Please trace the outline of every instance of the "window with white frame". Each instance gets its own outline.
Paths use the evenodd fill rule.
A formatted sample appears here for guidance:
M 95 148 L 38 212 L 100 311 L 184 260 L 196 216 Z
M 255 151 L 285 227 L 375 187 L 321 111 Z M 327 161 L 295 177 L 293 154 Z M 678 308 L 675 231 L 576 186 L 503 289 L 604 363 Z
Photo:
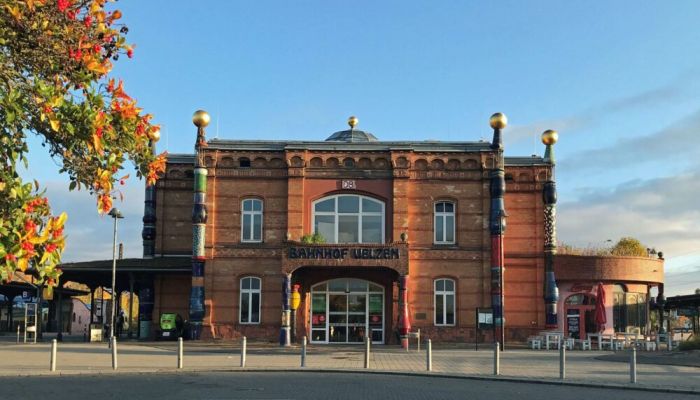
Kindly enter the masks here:
M 320 234 L 327 243 L 384 243 L 385 206 L 383 202 L 369 197 L 357 195 L 335 195 L 318 200 L 313 203 L 313 222 L 314 232 Z
M 263 202 L 259 199 L 245 199 L 242 203 L 242 210 L 241 239 L 242 242 L 262 242 L 263 214 Z
M 241 324 L 260 324 L 261 295 L 261 282 L 260 278 L 254 277 L 243 277 L 240 282 L 240 316 L 239 320 Z
M 434 281 L 435 304 L 434 323 L 438 326 L 450 326 L 455 325 L 455 281 L 451 279 L 438 279 Z
M 454 203 L 445 201 L 435 202 L 434 211 L 434 243 L 439 244 L 455 244 L 455 207 Z

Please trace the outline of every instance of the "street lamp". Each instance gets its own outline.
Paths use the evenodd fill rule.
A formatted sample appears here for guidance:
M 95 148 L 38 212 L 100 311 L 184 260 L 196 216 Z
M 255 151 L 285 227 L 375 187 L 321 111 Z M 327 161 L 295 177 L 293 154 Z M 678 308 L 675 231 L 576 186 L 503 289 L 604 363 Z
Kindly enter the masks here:
M 111 315 L 110 328 L 110 332 L 109 336 L 110 340 L 110 346 L 111 346 L 114 334 L 114 328 L 116 308 L 116 295 L 115 291 L 116 271 L 116 263 L 117 255 L 116 251 L 117 235 L 117 220 L 124 218 L 121 212 L 116 208 L 112 208 L 108 214 L 108 215 L 112 217 L 114 221 L 113 234 L 113 252 L 112 275 L 112 281 L 111 285 L 112 299 Z

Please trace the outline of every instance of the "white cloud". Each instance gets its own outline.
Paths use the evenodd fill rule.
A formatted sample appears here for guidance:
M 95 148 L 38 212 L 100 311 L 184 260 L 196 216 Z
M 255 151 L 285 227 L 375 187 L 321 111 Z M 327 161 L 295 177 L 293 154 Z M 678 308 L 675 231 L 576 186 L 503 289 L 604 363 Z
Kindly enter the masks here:
M 610 191 L 600 191 L 588 194 L 575 201 L 564 202 L 559 205 L 557 225 L 561 242 L 582 246 L 600 246 L 605 240 L 610 239 L 614 242 L 625 236 L 635 237 L 648 246 L 664 252 L 665 258 L 684 255 L 695 250 L 700 250 L 700 209 L 697 205 L 697 197 L 700 192 L 700 172 L 692 172 L 672 176 L 625 183 Z M 684 288 L 688 278 L 693 279 L 694 284 L 700 281 L 700 267 L 696 268 L 692 263 L 688 265 L 666 265 L 668 279 L 667 286 L 670 290 L 678 292 Z
M 53 213 L 57 214 L 63 211 L 67 212 L 68 216 L 64 232 L 67 236 L 66 247 L 62 258 L 62 262 L 85 261 L 112 258 L 113 221 L 111 217 L 98 215 L 96 205 L 96 198 L 85 191 L 68 191 L 68 181 L 50 181 L 41 183 L 46 188 Z M 135 179 L 130 179 L 127 185 L 120 188 L 124 196 L 124 201 L 115 200 L 114 204 L 123 214 L 125 218 L 118 221 L 118 242 L 124 243 L 124 257 L 142 257 L 142 241 L 141 236 L 144 195 L 143 183 Z

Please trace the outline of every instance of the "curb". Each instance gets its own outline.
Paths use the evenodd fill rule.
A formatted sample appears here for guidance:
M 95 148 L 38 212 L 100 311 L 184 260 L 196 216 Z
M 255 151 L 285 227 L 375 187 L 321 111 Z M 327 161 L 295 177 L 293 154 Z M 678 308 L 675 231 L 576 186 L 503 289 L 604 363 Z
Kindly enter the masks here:
M 656 387 L 636 384 L 598 383 L 579 381 L 565 381 L 554 379 L 477 375 L 455 374 L 434 372 L 393 371 L 374 369 L 338 369 L 302 368 L 294 369 L 258 367 L 258 368 L 244 367 L 246 368 L 188 368 L 181 370 L 176 369 L 122 370 L 115 371 L 107 369 L 103 370 L 65 371 L 50 372 L 46 371 L 40 371 L 29 373 L 20 373 L 9 375 L 0 375 L 0 379 L 11 377 L 70 377 L 86 375 L 143 374 L 175 374 L 198 373 L 221 373 L 225 372 L 234 373 L 248 372 L 263 373 L 320 373 L 388 375 L 414 377 L 428 377 L 437 378 L 518 383 L 553 385 L 621 390 L 629 390 L 681 394 L 700 394 L 700 390 Z

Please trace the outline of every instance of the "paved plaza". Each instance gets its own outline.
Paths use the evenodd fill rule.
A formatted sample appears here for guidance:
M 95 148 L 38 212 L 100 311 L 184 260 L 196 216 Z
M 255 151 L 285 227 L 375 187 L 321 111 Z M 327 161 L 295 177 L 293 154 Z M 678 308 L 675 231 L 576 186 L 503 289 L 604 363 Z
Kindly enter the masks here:
M 364 346 L 309 346 L 305 370 L 322 371 L 384 372 L 406 374 L 427 374 L 477 378 L 491 378 L 493 373 L 493 354 L 492 350 L 454 349 L 433 349 L 433 372 L 426 372 L 426 352 L 414 350 L 407 352 L 394 346 L 376 346 L 372 348 L 369 371 L 364 368 Z M 700 393 L 700 367 L 646 364 L 637 364 L 638 384 L 629 384 L 629 363 L 602 360 L 612 352 L 584 351 L 568 351 L 567 356 L 567 373 L 566 382 L 570 383 L 687 391 Z M 0 343 L 0 376 L 99 374 L 112 374 L 111 352 L 106 344 L 72 343 L 59 343 L 56 372 L 49 372 L 50 343 L 26 344 Z M 300 347 L 289 348 L 249 345 L 245 369 L 240 367 L 240 349 L 234 344 L 202 344 L 185 342 L 184 372 L 240 371 L 300 371 Z M 177 372 L 177 345 L 173 342 L 144 344 L 135 342 L 118 343 L 118 374 Z M 515 349 L 501 353 L 501 379 L 528 380 L 559 382 L 559 351 Z M 627 357 L 618 357 L 621 361 Z
M 177 374 L 171 373 L 138 375 L 134 374 L 65 376 L 59 377 L 0 377 L 3 389 L 0 393 L 0 399 L 44 400 L 48 398 L 56 400 L 88 399 L 166 399 L 170 400 L 199 399 L 203 400 L 254 399 L 354 400 L 361 399 L 408 400 L 438 399 L 503 400 L 556 399 L 577 400 L 600 399 L 630 400 L 675 399 L 679 400 L 697 398 L 693 395 L 598 388 L 532 384 L 519 382 L 483 381 L 436 377 L 346 373 L 250 372 L 228 373 L 222 372 Z

